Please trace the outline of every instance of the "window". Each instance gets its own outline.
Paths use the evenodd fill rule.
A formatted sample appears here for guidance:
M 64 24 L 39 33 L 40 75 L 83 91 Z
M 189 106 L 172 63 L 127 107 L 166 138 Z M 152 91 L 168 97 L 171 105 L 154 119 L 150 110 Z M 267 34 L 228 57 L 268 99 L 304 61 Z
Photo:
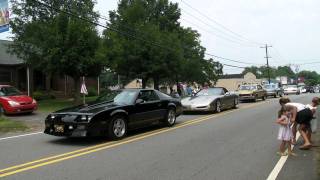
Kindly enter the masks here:
M 159 98 L 157 94 L 153 91 L 151 90 L 147 90 L 149 91 L 141 91 L 139 94 L 138 100 L 139 99 L 145 100 L 143 101 L 145 102 L 155 101 L 159 100 Z

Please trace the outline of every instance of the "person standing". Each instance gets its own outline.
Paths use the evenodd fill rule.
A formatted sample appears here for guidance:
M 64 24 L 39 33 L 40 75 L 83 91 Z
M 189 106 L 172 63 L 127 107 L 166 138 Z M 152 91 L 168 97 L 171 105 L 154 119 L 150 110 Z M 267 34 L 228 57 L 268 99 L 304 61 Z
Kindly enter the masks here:
M 193 90 L 189 84 L 188 84 L 186 88 L 187 94 L 189 96 L 191 96 L 193 94 Z
M 291 145 L 291 140 L 293 137 L 293 136 L 291 128 L 292 121 L 291 123 L 290 109 L 286 106 L 282 106 L 279 112 L 278 113 L 278 118 L 276 121 L 276 123 L 280 125 L 278 133 L 278 140 L 282 141 L 281 142 L 278 154 L 282 156 L 291 155 L 296 156 L 296 154 L 292 152 Z M 288 153 L 285 152 L 286 147 Z

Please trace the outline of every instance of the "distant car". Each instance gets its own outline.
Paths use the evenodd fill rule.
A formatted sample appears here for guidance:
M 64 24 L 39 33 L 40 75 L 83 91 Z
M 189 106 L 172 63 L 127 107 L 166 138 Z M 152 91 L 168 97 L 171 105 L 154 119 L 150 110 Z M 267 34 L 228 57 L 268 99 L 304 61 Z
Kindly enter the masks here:
M 311 86 L 305 86 L 306 92 L 309 93 L 315 93 L 315 87 Z
M 284 88 L 284 93 L 285 95 L 294 94 L 299 95 L 301 93 L 299 87 L 296 85 L 285 85 Z
M 281 86 L 280 88 L 278 84 L 266 84 L 265 83 L 264 88 L 267 92 L 268 97 L 269 96 L 273 96 L 275 98 L 279 96 L 280 97 L 282 97 L 284 93 L 283 90 L 283 89 Z
M 20 92 L 19 90 L 12 86 L 8 85 L 0 85 L 0 111 L 6 114 L 12 114 L 27 113 L 31 113 L 37 109 L 37 101 L 32 98 Z
M 239 100 L 241 101 L 250 100 L 257 101 L 259 99 L 266 100 L 267 96 L 267 91 L 260 85 L 241 85 L 238 92 L 239 94 Z
M 180 100 L 171 97 L 156 90 L 148 89 L 125 89 L 123 90 L 117 91 L 100 96 L 96 101 L 88 105 L 84 105 L 63 109 L 55 112 L 48 115 L 45 121 L 45 129 L 44 133 L 57 136 L 77 137 L 96 136 L 102 136 L 106 135 L 113 139 L 120 139 L 126 136 L 128 130 L 144 127 L 156 123 L 162 123 L 168 126 L 174 126 L 176 119 L 182 112 L 182 108 Z
M 238 98 L 240 98 L 235 94 L 231 94 L 226 88 L 220 87 L 214 87 L 212 88 L 202 89 L 194 95 L 190 97 L 187 97 L 181 100 L 182 105 L 184 111 L 197 111 L 216 112 L 220 112 L 223 110 L 232 108 L 236 108 L 239 102 Z

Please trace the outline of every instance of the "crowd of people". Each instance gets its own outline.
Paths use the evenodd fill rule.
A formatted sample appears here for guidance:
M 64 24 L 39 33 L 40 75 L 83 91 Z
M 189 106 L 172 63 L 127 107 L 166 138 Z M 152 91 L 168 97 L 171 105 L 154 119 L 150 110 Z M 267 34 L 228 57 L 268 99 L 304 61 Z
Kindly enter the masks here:
M 8 24 L 9 22 L 9 12 L 8 8 L 4 8 L 6 9 L 0 9 L 0 25 Z
M 311 103 L 306 105 L 304 104 L 292 102 L 288 97 L 282 97 L 279 101 L 281 108 L 278 113 L 278 118 L 276 121 L 280 126 L 278 134 L 278 138 L 281 142 L 278 154 L 282 156 L 292 155 L 293 156 L 297 156 L 292 151 L 291 145 L 296 145 L 296 135 L 298 130 L 303 140 L 303 144 L 299 148 L 303 150 L 307 150 L 313 147 L 313 143 L 311 138 L 312 132 L 311 122 L 316 120 L 316 111 L 317 107 L 320 103 L 320 97 L 314 97 L 311 102 Z

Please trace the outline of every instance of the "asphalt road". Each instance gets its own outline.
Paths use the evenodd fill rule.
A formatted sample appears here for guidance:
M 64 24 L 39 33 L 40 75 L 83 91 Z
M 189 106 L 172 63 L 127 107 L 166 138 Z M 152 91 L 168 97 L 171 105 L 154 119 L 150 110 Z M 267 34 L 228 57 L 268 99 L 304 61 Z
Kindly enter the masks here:
M 38 180 L 76 179 L 83 180 L 129 180 L 133 180 L 196 179 L 207 180 L 218 179 L 266 179 L 279 161 L 279 157 L 276 153 L 279 143 L 276 138 L 279 127 L 274 123 L 279 106 L 278 99 L 269 99 L 255 103 L 244 103 L 237 109 L 223 112 L 219 114 L 200 114 L 184 115 L 178 118 L 178 124 L 171 128 L 153 127 L 131 132 L 128 138 L 115 142 L 102 139 L 70 139 L 39 134 L 16 138 L 0 140 L 0 178 L 7 179 Z M 298 157 L 289 157 L 279 174 L 278 179 L 317 179 L 315 168 L 314 151 L 301 151 L 294 148 L 299 155 Z M 305 103 L 309 103 L 313 95 L 289 96 L 293 101 Z

